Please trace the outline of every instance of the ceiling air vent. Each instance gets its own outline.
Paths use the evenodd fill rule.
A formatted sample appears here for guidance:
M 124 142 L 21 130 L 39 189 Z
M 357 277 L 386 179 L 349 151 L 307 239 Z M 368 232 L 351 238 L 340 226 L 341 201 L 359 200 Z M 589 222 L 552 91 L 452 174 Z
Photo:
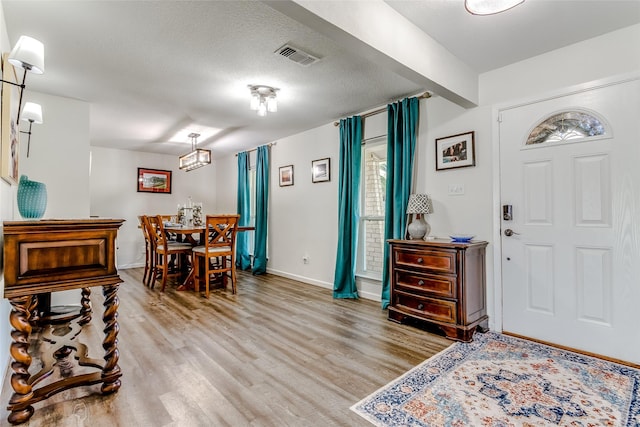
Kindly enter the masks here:
M 316 57 L 291 46 L 292 45 L 284 45 L 275 51 L 274 53 L 282 56 L 287 58 L 292 61 L 302 66 L 306 67 L 320 60 Z

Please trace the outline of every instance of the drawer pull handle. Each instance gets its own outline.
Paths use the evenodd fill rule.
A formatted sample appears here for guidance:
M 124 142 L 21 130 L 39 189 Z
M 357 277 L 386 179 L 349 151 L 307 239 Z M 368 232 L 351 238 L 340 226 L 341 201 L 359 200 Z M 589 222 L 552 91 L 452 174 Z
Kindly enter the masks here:
M 423 257 L 422 259 L 421 257 L 417 259 L 417 263 L 421 263 L 419 264 L 423 263 Z
M 424 304 L 420 303 L 419 303 L 417 307 L 418 310 L 423 310 L 424 308 Z
M 423 280 L 419 280 L 418 283 L 418 285 L 422 286 L 423 284 L 424 286 L 424 281 Z

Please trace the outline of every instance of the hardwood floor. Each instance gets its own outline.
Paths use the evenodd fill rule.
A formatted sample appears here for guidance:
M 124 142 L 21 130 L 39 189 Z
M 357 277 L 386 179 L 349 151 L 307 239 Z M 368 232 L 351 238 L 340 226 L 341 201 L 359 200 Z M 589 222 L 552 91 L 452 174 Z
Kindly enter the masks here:
M 362 300 L 333 300 L 331 291 L 272 275 L 256 276 L 239 272 L 238 295 L 220 289 L 212 291 L 209 301 L 191 292 L 177 292 L 174 284 L 169 284 L 165 293 L 145 288 L 141 283 L 142 268 L 119 271 L 125 283 L 120 286 L 119 333 L 120 367 L 123 373 L 121 389 L 115 395 L 101 396 L 99 385 L 68 390 L 35 405 L 35 414 L 25 426 L 234 426 L 371 426 L 350 410 L 350 406 L 452 343 L 443 337 L 389 321 L 377 302 Z M 82 339 L 90 345 L 90 357 L 101 358 L 102 296 L 99 288 L 93 288 L 94 321 L 82 333 Z M 11 394 L 10 371 L 3 386 L 1 405 L 5 408 Z M 7 410 L 3 409 L 0 425 L 7 426 Z

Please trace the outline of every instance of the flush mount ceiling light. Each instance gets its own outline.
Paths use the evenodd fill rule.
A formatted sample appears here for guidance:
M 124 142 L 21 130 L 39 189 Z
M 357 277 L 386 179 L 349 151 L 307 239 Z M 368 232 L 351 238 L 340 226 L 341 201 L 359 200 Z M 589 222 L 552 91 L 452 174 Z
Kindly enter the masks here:
M 250 109 L 256 111 L 257 111 L 258 116 L 266 116 L 267 112 L 277 112 L 277 101 L 276 94 L 279 89 L 268 86 L 260 85 L 248 85 L 251 94 Z
M 197 148 L 197 138 L 201 135 L 197 133 L 191 133 L 187 136 L 191 138 L 192 150 L 190 153 L 180 156 L 179 161 L 179 169 L 187 171 L 187 172 L 201 167 L 211 163 L 211 150 L 208 150 Z
M 465 0 L 465 7 L 468 12 L 475 15 L 489 15 L 502 12 L 512 8 L 524 2 L 524 0 Z

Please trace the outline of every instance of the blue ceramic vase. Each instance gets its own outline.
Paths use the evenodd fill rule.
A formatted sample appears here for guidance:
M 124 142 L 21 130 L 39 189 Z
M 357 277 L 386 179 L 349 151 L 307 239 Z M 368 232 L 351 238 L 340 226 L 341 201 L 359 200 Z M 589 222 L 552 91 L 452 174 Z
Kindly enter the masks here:
M 39 219 L 44 215 L 47 204 L 47 194 L 46 185 L 43 183 L 29 180 L 27 176 L 22 175 L 19 182 L 17 196 L 18 209 L 21 216 L 25 219 Z

